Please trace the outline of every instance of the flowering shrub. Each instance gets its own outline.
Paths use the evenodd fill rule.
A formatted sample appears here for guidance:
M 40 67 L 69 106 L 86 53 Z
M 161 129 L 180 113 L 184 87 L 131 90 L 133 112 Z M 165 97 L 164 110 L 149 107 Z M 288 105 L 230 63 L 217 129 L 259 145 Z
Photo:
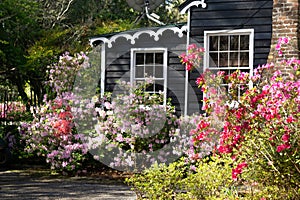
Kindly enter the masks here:
M 293 59 L 273 64 L 267 64 L 256 69 L 253 76 L 239 71 L 227 76 L 221 71 L 216 74 L 207 71 L 196 80 L 204 93 L 203 105 L 206 115 L 198 116 L 195 127 L 190 131 L 191 147 L 188 153 L 189 158 L 193 163 L 188 163 L 186 158 L 168 165 L 155 165 L 142 173 L 134 176 L 127 180 L 139 196 L 148 198 L 157 199 L 161 197 L 168 199 L 254 199 L 262 200 L 273 199 L 300 199 L 299 174 L 299 129 L 300 71 L 299 67 L 300 61 Z M 281 50 L 281 45 L 288 44 L 288 39 L 282 37 L 276 50 Z M 220 85 L 229 84 L 229 92 Z M 237 89 L 242 87 L 243 94 L 238 94 Z M 254 85 L 251 89 L 247 86 L 250 81 Z M 284 73 L 279 70 L 284 67 Z M 207 148 L 211 151 L 203 151 Z M 192 61 L 188 63 L 198 63 Z
M 163 94 L 151 94 L 144 91 L 145 88 L 151 84 L 151 80 L 144 84 L 139 84 L 133 87 L 128 83 L 124 82 L 120 83 L 122 89 L 122 93 L 112 97 L 108 95 L 100 101 L 100 107 L 96 109 L 99 116 L 99 122 L 96 128 L 98 136 L 103 143 L 106 149 L 112 148 L 117 151 L 113 154 L 109 153 L 111 159 L 108 164 L 112 167 L 128 170 L 135 167 L 139 170 L 138 164 L 144 163 L 142 168 L 149 166 L 156 161 L 165 162 L 170 152 L 165 151 L 161 153 L 158 151 L 171 141 L 175 137 L 178 126 L 178 120 L 174 113 L 175 113 L 175 109 L 168 101 L 165 106 L 164 103 Z M 109 159 L 107 154 L 107 159 Z
M 27 120 L 27 118 L 30 118 L 30 112 L 29 114 L 26 110 L 26 106 L 22 103 L 17 101 L 10 101 L 12 102 L 4 103 L 0 103 L 0 119 L 4 119 L 8 121 L 12 121 Z
M 187 53 L 182 53 L 179 57 L 181 58 L 181 62 L 186 65 L 186 70 L 188 70 L 189 71 L 198 66 L 200 66 L 201 60 L 202 60 L 202 56 L 204 52 L 204 48 L 200 47 L 198 47 L 194 44 L 190 44 L 187 49 Z
M 44 105 L 37 109 L 33 121 L 29 123 L 23 123 L 21 127 L 21 131 L 26 144 L 25 150 L 30 153 L 34 153 L 45 158 L 47 163 L 50 163 L 52 169 L 58 171 L 69 172 L 73 172 L 80 167 L 83 160 L 84 160 L 88 150 L 87 145 L 84 141 L 84 135 L 78 132 L 75 126 L 74 116 L 82 114 L 81 113 L 72 109 L 75 104 L 81 100 L 78 96 L 74 95 L 71 91 L 74 83 L 75 78 L 80 68 L 87 68 L 87 58 L 83 53 L 78 54 L 73 57 L 66 53 L 65 55 L 61 56 L 58 63 L 48 68 L 49 80 L 46 84 L 51 87 L 56 96 L 54 99 L 50 99 L 45 96 L 44 100 Z
M 200 121 L 196 129 L 192 131 L 194 147 L 193 145 L 194 154 L 197 154 L 197 150 L 203 142 L 211 141 L 211 134 L 219 138 L 215 148 L 215 153 L 220 155 L 227 154 L 232 157 L 232 178 L 239 181 L 239 175 L 245 172 L 245 178 L 251 181 L 256 181 L 263 184 L 280 188 L 289 188 L 290 192 L 285 195 L 296 195 L 283 197 L 295 198 L 300 196 L 300 183 L 299 144 L 300 123 L 299 119 L 300 103 L 300 61 L 293 59 L 291 60 L 284 60 L 280 63 L 272 64 L 267 64 L 257 68 L 252 77 L 246 73 L 238 71 L 229 75 L 221 72 L 214 74 L 207 72 L 198 79 L 197 82 L 205 94 L 203 109 L 207 112 L 208 116 L 214 116 Z M 254 86 L 251 88 L 244 88 L 243 94 L 239 96 L 237 92 L 239 86 L 248 84 L 251 80 Z M 280 57 L 282 54 L 281 45 L 289 43 L 287 38 L 281 38 L 276 48 L 279 52 Z M 222 92 L 220 83 L 224 83 L 229 85 L 229 93 Z M 214 119 L 223 120 L 222 126 L 216 128 Z M 284 73 L 279 69 L 290 69 Z M 199 157 L 194 156 L 195 160 Z

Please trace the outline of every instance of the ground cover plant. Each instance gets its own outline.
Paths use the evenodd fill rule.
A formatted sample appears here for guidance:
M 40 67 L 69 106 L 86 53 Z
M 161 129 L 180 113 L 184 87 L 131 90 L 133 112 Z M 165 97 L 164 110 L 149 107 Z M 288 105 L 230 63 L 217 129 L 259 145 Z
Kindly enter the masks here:
M 279 199 L 300 199 L 300 165 L 299 160 L 300 112 L 300 61 L 295 59 L 283 60 L 279 62 L 266 64 L 256 68 L 252 77 L 248 73 L 237 71 L 227 76 L 222 70 L 216 74 L 207 71 L 197 79 L 197 83 L 205 95 L 203 105 L 206 115 L 202 116 L 196 128 L 190 132 L 192 145 L 183 165 L 182 161 L 169 165 L 156 166 L 140 174 L 137 174 L 128 181 L 141 197 L 148 199 Z M 192 70 L 195 66 L 190 63 L 197 63 L 197 56 L 183 55 L 181 60 L 188 65 L 186 70 Z M 276 46 L 279 56 L 284 56 L 283 46 L 289 43 L 288 38 L 281 38 Z M 210 156 L 202 156 L 202 144 L 211 144 L 212 150 Z M 192 54 L 202 54 L 203 50 L 193 45 L 190 49 Z M 223 88 L 221 84 L 228 84 L 228 89 Z M 174 188 L 169 185 L 170 181 L 174 182 Z M 238 88 L 242 88 L 242 93 L 238 92 Z M 166 191 L 170 194 L 166 197 L 164 196 Z M 164 177 L 165 182 L 158 177 Z M 174 176 L 174 169 L 178 170 Z M 155 188 L 158 192 L 154 194 Z

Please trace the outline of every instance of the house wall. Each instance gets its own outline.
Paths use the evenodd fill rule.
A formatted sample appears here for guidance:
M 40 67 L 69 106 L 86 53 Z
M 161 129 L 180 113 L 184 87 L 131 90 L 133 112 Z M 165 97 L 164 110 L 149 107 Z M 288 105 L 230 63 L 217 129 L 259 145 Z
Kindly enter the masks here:
M 204 8 L 191 7 L 191 37 L 195 39 L 200 43 L 203 43 L 203 39 L 204 31 L 211 30 L 228 30 L 243 29 L 254 28 L 254 66 L 266 63 L 270 49 L 272 33 L 272 16 L 273 0 L 265 0 L 261 1 L 253 0 L 206 0 L 207 7 L 203 9 Z
M 105 70 L 105 92 L 120 92 L 116 81 L 130 81 L 130 50 L 133 48 L 167 48 L 168 52 L 168 61 L 167 84 L 168 90 L 167 97 L 172 99 L 172 103 L 176 106 L 176 111 L 178 115 L 184 114 L 183 113 L 185 98 L 185 70 L 184 66 L 180 62 L 179 55 L 186 51 L 186 35 L 179 37 L 177 32 L 175 34 L 173 30 L 166 30 L 159 36 L 159 40 L 155 41 L 153 36 L 146 33 L 141 35 L 136 39 L 134 45 L 130 41 L 123 37 L 118 38 L 115 42 L 112 43 L 112 47 L 109 47 L 106 43 L 105 50 L 106 57 L 105 59 L 106 63 Z
M 192 6 L 190 10 L 190 31 L 191 43 L 197 43 L 201 46 L 204 42 L 204 31 L 219 30 L 251 29 L 254 29 L 254 61 L 253 59 L 254 68 L 261 64 L 266 64 L 270 50 L 272 34 L 272 17 L 273 1 L 271 0 L 205 0 L 206 6 L 205 8 Z M 198 101 L 202 99 L 202 94 L 195 84 L 196 79 L 202 71 L 194 71 L 190 76 L 190 84 L 194 84 L 194 91 L 197 93 Z

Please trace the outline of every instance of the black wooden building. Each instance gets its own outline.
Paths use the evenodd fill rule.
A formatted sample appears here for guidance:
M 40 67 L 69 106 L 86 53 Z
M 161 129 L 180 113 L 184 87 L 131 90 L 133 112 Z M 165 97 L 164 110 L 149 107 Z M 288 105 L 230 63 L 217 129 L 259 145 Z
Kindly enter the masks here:
M 109 91 L 113 91 L 117 80 L 126 80 L 131 82 L 138 81 L 143 81 L 147 74 L 154 77 L 155 81 L 155 85 L 153 92 L 160 90 L 164 92 L 166 98 L 169 97 L 173 99 L 173 103 L 176 105 L 178 114 L 189 114 L 197 112 L 201 112 L 201 106 L 202 93 L 195 83 L 197 77 L 206 69 L 214 71 L 222 70 L 229 74 L 238 69 L 252 73 L 254 68 L 261 64 L 266 63 L 269 55 L 272 36 L 272 17 L 273 1 L 269 0 L 206 0 L 196 1 L 188 0 L 179 7 L 181 13 L 187 15 L 187 21 L 186 25 L 156 27 L 135 30 L 109 35 L 104 35 L 91 38 L 91 45 L 100 47 L 99 53 L 101 57 L 101 92 Z M 180 63 L 179 55 L 185 52 L 188 45 L 194 43 L 205 48 L 205 52 L 202 65 L 198 69 L 191 72 L 186 72 L 184 68 Z

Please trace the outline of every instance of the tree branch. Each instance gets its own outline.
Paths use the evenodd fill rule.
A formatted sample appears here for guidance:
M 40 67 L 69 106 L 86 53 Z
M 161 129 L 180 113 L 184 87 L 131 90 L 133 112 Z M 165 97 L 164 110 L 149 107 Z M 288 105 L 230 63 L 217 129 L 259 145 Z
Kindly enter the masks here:
M 13 14 L 15 15 L 8 16 L 0 19 L 0 23 L 5 21 L 15 16 L 17 14 Z
M 54 27 L 56 23 L 57 22 L 61 20 L 66 13 L 70 8 L 70 7 L 74 0 L 69 0 L 69 1 L 65 9 L 64 7 L 64 3 L 65 1 L 62 3 L 60 12 L 59 12 L 55 22 L 53 23 L 52 27 Z

